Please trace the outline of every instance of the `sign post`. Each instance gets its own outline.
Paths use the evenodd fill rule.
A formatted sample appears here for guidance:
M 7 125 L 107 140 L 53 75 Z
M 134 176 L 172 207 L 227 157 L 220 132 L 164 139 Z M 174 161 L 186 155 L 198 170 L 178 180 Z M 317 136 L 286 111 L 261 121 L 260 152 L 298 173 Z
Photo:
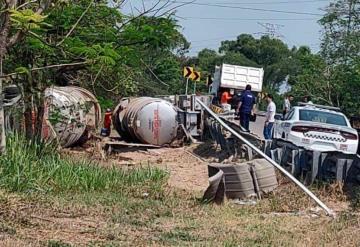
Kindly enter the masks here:
M 196 84 L 199 80 L 200 82 L 201 74 L 202 73 L 195 71 L 193 71 L 193 76 L 192 78 L 194 82 L 194 94 L 196 94 Z
M 194 71 L 192 67 L 185 67 L 184 66 L 183 75 L 186 79 L 186 86 L 185 93 L 187 96 L 188 92 L 188 89 L 189 79 L 192 79 L 193 71 Z
M 185 92 L 186 96 L 188 94 L 189 80 L 190 79 L 194 81 L 194 95 L 196 92 L 196 82 L 200 81 L 201 74 L 199 73 L 201 72 L 194 71 L 193 67 L 184 67 L 183 74 L 183 75 L 186 79 L 186 87 Z
M 185 94 L 187 95 L 188 94 L 188 90 L 189 78 L 187 78 L 186 81 L 186 87 Z

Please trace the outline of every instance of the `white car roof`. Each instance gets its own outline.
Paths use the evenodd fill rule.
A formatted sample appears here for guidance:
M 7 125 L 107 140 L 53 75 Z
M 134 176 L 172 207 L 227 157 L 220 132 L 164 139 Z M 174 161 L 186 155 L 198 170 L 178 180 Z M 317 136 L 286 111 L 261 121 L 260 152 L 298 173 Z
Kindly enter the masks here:
M 340 115 L 345 116 L 342 112 L 332 110 L 321 108 L 314 106 L 295 106 L 292 108 L 299 110 L 313 110 L 325 112 L 336 114 Z

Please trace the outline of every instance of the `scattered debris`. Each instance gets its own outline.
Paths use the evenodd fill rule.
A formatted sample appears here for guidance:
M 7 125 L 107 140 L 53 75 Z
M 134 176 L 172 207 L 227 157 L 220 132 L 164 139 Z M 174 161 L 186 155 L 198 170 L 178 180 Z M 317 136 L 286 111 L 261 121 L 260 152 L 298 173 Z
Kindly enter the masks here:
M 231 202 L 238 205 L 256 205 L 257 203 L 257 201 L 256 200 L 248 199 L 242 199 L 244 200 L 238 199 L 234 199 L 236 200 L 232 200 Z
M 261 195 L 267 194 L 275 189 L 278 185 L 274 168 L 265 159 L 261 159 L 233 165 L 231 164 L 212 164 L 208 166 L 209 174 L 209 182 L 210 184 L 204 195 L 203 200 L 206 201 L 214 201 L 218 204 L 224 197 L 224 193 L 228 199 L 243 199 L 256 198 L 261 199 Z

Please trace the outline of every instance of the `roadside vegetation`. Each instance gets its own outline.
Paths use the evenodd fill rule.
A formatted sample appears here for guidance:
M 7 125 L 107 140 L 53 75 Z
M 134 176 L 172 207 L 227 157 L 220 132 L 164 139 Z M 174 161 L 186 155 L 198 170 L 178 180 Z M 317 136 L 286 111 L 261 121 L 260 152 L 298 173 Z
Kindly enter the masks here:
M 127 171 L 113 167 L 111 168 L 102 168 L 94 162 L 88 160 L 74 161 L 69 157 L 62 157 L 54 145 L 43 142 L 28 141 L 20 135 L 13 135 L 8 138 L 8 148 L 5 155 L 0 156 L 0 186 L 5 189 L 14 192 L 35 193 L 33 192 L 48 193 L 77 193 L 105 191 L 110 192 L 115 192 L 119 194 L 128 193 L 134 188 L 140 185 L 145 187 L 149 186 L 149 190 L 157 190 L 166 178 L 166 173 L 156 168 L 149 167 L 129 170 Z
M 360 240 L 360 217 L 356 209 L 349 210 L 347 197 L 342 194 L 341 187 L 320 185 L 313 188 L 327 204 L 335 205 L 339 212 L 336 219 L 332 219 L 317 211 L 313 202 L 288 181 L 280 178 L 281 187 L 272 194 L 253 205 L 239 205 L 227 200 L 224 205 L 219 206 L 201 203 L 201 193 L 180 190 L 167 185 L 168 173 L 154 166 L 125 168 L 103 167 L 93 161 L 81 160 L 62 155 L 50 144 L 29 142 L 20 136 L 15 135 L 9 138 L 7 153 L 0 157 L 0 200 L 2 205 L 0 212 L 0 246 L 38 246 L 209 246 L 335 246 L 339 243 L 355 246 Z
M 0 1 L 0 79 L 3 84 L 18 84 L 22 90 L 24 104 L 23 113 L 26 135 L 14 134 L 8 137 L 6 151 L 0 155 L 0 246 L 199 246 L 358 246 L 360 242 L 359 192 L 351 201 L 336 188 L 319 186 L 313 188 L 320 198 L 340 212 L 335 220 L 318 213 L 312 202 L 287 181 L 283 181 L 279 189 L 255 205 L 237 205 L 230 201 L 221 206 L 201 204 L 201 193 L 176 189 L 167 184 L 169 173 L 153 165 L 130 167 L 101 166 L 95 161 L 62 153 L 52 144 L 35 141 L 41 132 L 44 91 L 49 86 L 75 84 L 91 90 L 98 98 L 103 108 L 112 107 L 121 97 L 136 96 L 148 96 L 184 93 L 184 85 L 181 74 L 183 65 L 191 65 L 202 73 L 202 78 L 212 74 L 216 65 L 224 63 L 265 68 L 264 92 L 275 94 L 280 103 L 282 96 L 278 92 L 282 82 L 287 81 L 298 100 L 305 95 L 313 96 L 313 102 L 343 107 L 347 115 L 360 114 L 360 44 L 359 40 L 360 20 L 360 0 L 337 0 L 332 2 L 319 22 L 323 28 L 320 52 L 316 54 L 307 46 L 289 47 L 283 41 L 266 36 L 258 38 L 248 34 L 239 34 L 236 40 L 224 40 L 218 50 L 203 49 L 197 56 L 188 57 L 187 52 L 191 44 L 185 39 L 177 22 L 175 1 L 160 1 L 135 15 L 122 13 L 123 4 L 129 1 L 96 1 L 89 0 L 57 1 L 22 1 Z M 36 114 L 35 124 L 31 121 L 33 110 Z M 198 87 L 207 93 L 204 82 Z M 0 148 L 6 143 L 2 138 Z

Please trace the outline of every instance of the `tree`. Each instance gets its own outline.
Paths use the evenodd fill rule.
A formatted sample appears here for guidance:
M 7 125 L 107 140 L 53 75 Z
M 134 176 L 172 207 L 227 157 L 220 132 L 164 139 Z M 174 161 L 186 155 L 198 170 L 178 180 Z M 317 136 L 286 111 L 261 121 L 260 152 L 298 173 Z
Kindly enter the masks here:
M 323 26 L 323 35 L 321 47 L 321 54 L 326 60 L 329 65 L 345 64 L 350 64 L 354 62 L 354 60 L 360 56 L 360 44 L 359 40 L 360 32 L 360 0 L 338 0 L 327 7 L 325 16 L 318 22 Z
M 297 56 L 300 63 L 300 70 L 296 78 L 296 83 L 293 88 L 294 92 L 311 95 L 317 103 L 326 104 L 341 107 L 347 115 L 360 114 L 360 102 L 359 104 L 360 82 L 359 72 L 360 62 L 359 58 L 360 52 L 360 46 L 358 41 L 360 33 L 360 13 L 360 2 L 352 0 L 340 0 L 330 4 L 324 17 L 319 21 L 323 28 L 323 35 L 320 55 L 315 55 L 305 51 L 298 52 Z
M 335 99 L 339 97 L 340 92 L 339 92 L 336 84 L 331 83 L 329 76 L 329 71 L 327 66 L 325 62 L 321 56 L 313 54 L 309 51 L 299 51 L 297 55 L 298 64 L 300 72 L 296 75 L 295 82 L 292 88 L 292 92 L 294 95 L 311 96 L 316 103 L 331 105 L 337 105 L 336 101 Z
M 230 54 L 239 54 L 237 60 L 229 60 L 239 65 L 260 67 L 264 67 L 264 85 L 273 91 L 277 91 L 281 84 L 292 71 L 292 67 L 291 66 L 293 62 L 292 55 L 292 51 L 288 49 L 287 45 L 278 39 L 273 39 L 268 36 L 263 36 L 259 39 L 255 39 L 252 35 L 246 34 L 240 34 L 235 41 L 223 41 L 219 51 L 225 54 L 225 58 L 228 55 L 234 57 Z
M 221 42 L 221 46 L 219 49 L 219 54 L 214 51 L 206 49 L 202 50 L 198 55 L 197 58 L 191 59 L 197 63 L 205 74 L 212 74 L 214 71 L 215 65 L 221 65 L 222 63 L 226 63 L 243 66 L 258 67 L 264 68 L 264 87 L 272 92 L 276 92 L 285 79 L 292 83 L 293 77 L 297 70 L 296 60 L 294 58 L 295 49 L 289 50 L 287 46 L 280 40 L 264 36 L 259 39 L 254 38 L 252 35 L 246 34 L 240 34 L 236 40 L 229 40 Z
M 2 94 L 3 82 L 3 65 L 5 56 L 7 53 L 8 49 L 15 45 L 27 33 L 38 28 L 40 23 L 44 20 L 44 16 L 41 14 L 50 6 L 51 0 L 30 1 L 4 0 L 6 1 L 1 1 L 0 6 L 1 11 L 0 14 L 0 91 Z M 0 127 L 1 133 L 0 148 L 0 152 L 3 152 L 6 145 L 4 123 L 4 115 L 3 102 L 0 102 Z
M 319 21 L 323 28 L 323 35 L 321 47 L 321 55 L 326 65 L 326 73 L 328 82 L 334 89 L 331 98 L 332 104 L 342 107 L 347 114 L 360 114 L 360 104 L 357 96 L 360 91 L 360 77 L 358 76 L 360 49 L 359 37 L 360 37 L 360 0 L 339 0 L 330 4 L 324 17 Z M 323 95 L 326 93 L 321 91 L 318 93 Z
M 65 85 L 69 83 L 74 83 L 91 89 L 97 94 L 106 98 L 112 95 L 125 96 L 139 92 L 140 86 L 153 84 L 162 80 L 154 73 L 155 65 L 159 66 L 161 60 L 169 60 L 171 51 L 176 50 L 180 52 L 186 49 L 187 42 L 177 30 L 177 25 L 171 14 L 166 11 L 161 11 L 165 5 L 158 6 L 161 1 L 135 16 L 124 16 L 117 7 L 110 7 L 106 1 L 78 0 L 69 2 L 65 1 L 46 1 L 46 8 L 41 8 L 43 2 L 27 1 L 17 1 L 16 7 L 7 5 L 4 13 L 9 13 L 10 23 L 8 27 L 10 30 L 8 35 L 13 34 L 19 37 L 13 45 L 5 47 L 8 53 L 4 67 L 13 81 L 23 85 L 24 91 L 26 129 L 28 138 L 38 136 L 41 129 L 43 100 L 45 88 L 53 84 Z M 31 127 L 31 111 L 37 111 L 37 126 L 34 133 Z M 173 67 L 177 65 L 175 60 L 167 63 Z M 41 10 L 42 16 L 33 10 Z M 170 75 L 162 77 L 168 80 Z M 157 88 L 156 84 L 151 88 Z M 173 78 L 178 77 L 177 73 Z

